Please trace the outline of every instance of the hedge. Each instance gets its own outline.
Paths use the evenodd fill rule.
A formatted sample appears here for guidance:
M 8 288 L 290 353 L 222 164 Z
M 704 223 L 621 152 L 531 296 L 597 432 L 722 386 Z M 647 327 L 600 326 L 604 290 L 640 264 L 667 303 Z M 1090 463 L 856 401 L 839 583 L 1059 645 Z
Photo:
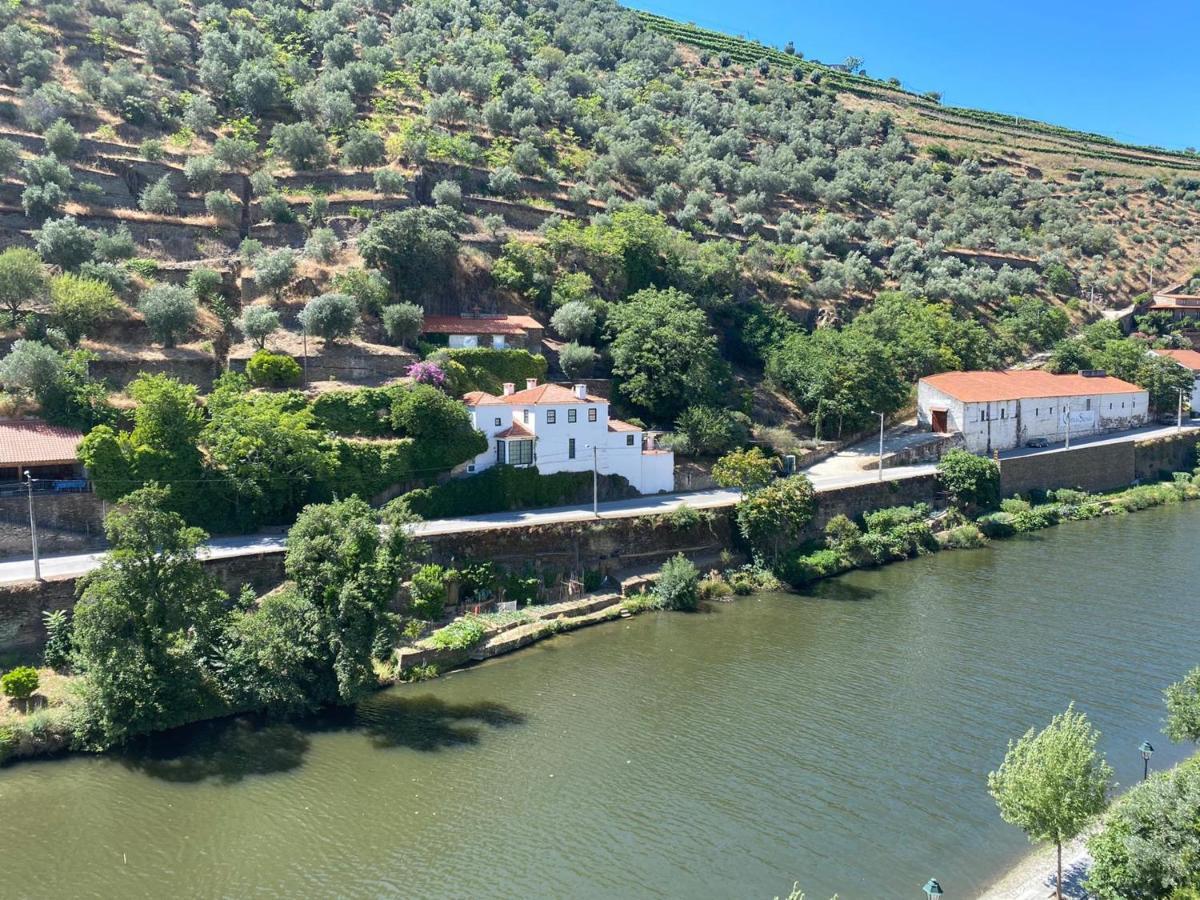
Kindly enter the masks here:
M 395 484 L 404 482 L 413 477 L 414 440 L 410 438 L 393 440 L 342 439 L 334 442 L 338 458 L 336 474 L 327 486 L 330 494 L 344 497 L 355 494 L 363 499 L 368 500 Z
M 487 348 L 461 348 L 441 352 L 450 360 L 464 366 L 475 389 L 498 393 L 502 390 L 503 383 L 510 381 L 522 389 L 526 379 L 533 378 L 543 380 L 549 368 L 545 357 L 520 349 L 499 350 Z
M 443 518 L 529 508 L 548 507 L 581 503 L 592 498 L 592 472 L 565 472 L 543 475 L 534 467 L 514 467 L 505 465 L 493 467 L 478 475 L 449 481 L 436 487 L 415 490 L 404 495 L 403 500 L 411 511 L 424 519 Z M 614 494 L 627 495 L 631 493 L 627 480 L 621 476 L 602 475 L 602 492 L 608 497 Z
M 379 437 L 391 434 L 390 412 L 398 388 L 363 388 L 359 389 L 333 391 L 321 394 L 314 399 L 310 407 L 314 417 L 316 427 L 343 435 L 356 435 L 370 437 Z

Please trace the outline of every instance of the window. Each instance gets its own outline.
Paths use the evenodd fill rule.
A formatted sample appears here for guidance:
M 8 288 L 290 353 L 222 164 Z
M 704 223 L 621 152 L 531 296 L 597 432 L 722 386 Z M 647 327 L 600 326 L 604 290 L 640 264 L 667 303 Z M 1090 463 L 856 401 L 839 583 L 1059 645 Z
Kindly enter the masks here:
M 506 442 L 501 440 L 497 441 L 496 452 L 496 461 L 499 466 L 505 464 L 506 460 L 505 454 Z
M 568 442 L 568 459 L 576 459 L 576 442 L 575 438 L 570 438 Z
M 556 410 L 551 409 L 547 411 L 546 416 L 546 424 L 556 424 Z
M 1040 408 L 1035 407 L 1035 417 L 1039 415 L 1040 415 Z
M 572 424 L 577 422 L 577 409 L 572 408 L 568 410 L 568 423 L 572 423 Z
M 597 409 L 594 407 L 590 407 L 588 410 L 588 422 L 597 422 Z
M 1086 401 L 1086 403 L 1085 410 L 1089 410 L 1090 411 L 1092 407 L 1092 402 L 1090 398 L 1089 397 Z
M 1006 418 L 1006 408 L 1002 407 L 1000 411 L 1000 418 L 1002 419 Z
M 528 409 L 522 410 L 522 418 L 524 424 L 529 424 L 530 420 L 530 413 Z
M 1113 408 L 1113 404 L 1114 403 L 1110 402 L 1109 407 L 1110 410 L 1114 409 Z
M 494 420 L 494 425 L 499 427 L 502 423 L 502 419 L 499 417 L 495 417 Z
M 532 464 L 533 460 L 533 440 L 507 441 L 508 463 L 515 466 L 528 465 Z
M 630 447 L 634 446 L 634 442 L 635 436 L 632 434 L 628 434 L 626 437 L 626 446 L 630 446 Z

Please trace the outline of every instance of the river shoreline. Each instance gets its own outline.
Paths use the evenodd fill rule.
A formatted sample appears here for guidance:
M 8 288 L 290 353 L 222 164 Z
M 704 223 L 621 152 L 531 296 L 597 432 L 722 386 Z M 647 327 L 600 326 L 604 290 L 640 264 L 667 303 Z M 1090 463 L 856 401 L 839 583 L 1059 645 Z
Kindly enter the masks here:
M 427 640 L 394 649 L 395 666 L 385 675 L 380 675 L 379 691 L 409 681 L 418 681 L 466 668 L 485 659 L 512 653 L 564 631 L 573 630 L 637 614 L 648 609 L 643 596 L 652 589 L 655 573 L 643 572 L 621 578 L 618 591 L 585 595 L 573 601 L 533 608 L 531 613 L 515 621 L 499 622 L 487 629 L 480 643 L 464 648 L 438 649 Z M 71 737 L 69 715 L 58 721 L 41 721 L 37 732 L 16 733 L 0 719 L 0 766 L 19 760 L 84 752 L 70 749 Z M 1169 488 L 1179 483 L 1166 481 L 1099 495 L 1089 495 L 1101 510 L 1089 518 L 1119 516 L 1168 503 L 1200 499 L 1200 490 L 1172 493 L 1170 498 L 1131 507 L 1122 505 L 1122 499 L 1146 488 Z M 173 724 L 171 729 L 257 712 L 252 709 L 230 709 Z M 855 566 L 812 578 L 805 586 L 863 568 L 881 568 L 905 559 L 892 559 L 874 566 Z M 959 549 L 985 549 L 987 545 L 963 546 L 941 540 L 936 552 Z M 991 539 L 1007 539 L 1025 533 L 1003 530 L 991 535 Z M 734 592 L 728 591 L 710 599 L 735 599 Z M 1060 520 L 1043 527 L 1054 527 L 1072 520 Z

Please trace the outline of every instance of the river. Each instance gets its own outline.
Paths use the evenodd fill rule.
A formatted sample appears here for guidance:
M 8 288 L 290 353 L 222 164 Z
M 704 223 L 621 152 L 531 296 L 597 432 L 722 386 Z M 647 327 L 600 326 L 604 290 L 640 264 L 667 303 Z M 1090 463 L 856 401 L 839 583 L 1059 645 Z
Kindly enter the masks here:
M 183 730 L 116 757 L 75 756 L 0 769 L 0 896 L 13 897 L 612 897 L 772 898 L 799 880 L 811 900 L 919 897 L 926 878 L 938 877 L 951 898 L 973 897 L 1029 849 L 1022 834 L 1001 822 L 983 784 L 1012 738 L 1075 701 L 1104 733 L 1103 745 L 1123 784 L 1141 777 L 1138 744 L 1147 737 L 1157 746 L 1153 766 L 1167 766 L 1187 753 L 1161 735 L 1161 688 L 1200 661 L 1200 630 L 1196 626 L 1200 503 L 1058 528 L 984 550 L 947 553 L 826 582 L 809 596 L 773 595 L 741 599 L 698 614 L 650 614 L 554 638 L 526 651 L 442 679 L 385 691 L 346 714 L 299 725 L 265 725 L 250 718 Z

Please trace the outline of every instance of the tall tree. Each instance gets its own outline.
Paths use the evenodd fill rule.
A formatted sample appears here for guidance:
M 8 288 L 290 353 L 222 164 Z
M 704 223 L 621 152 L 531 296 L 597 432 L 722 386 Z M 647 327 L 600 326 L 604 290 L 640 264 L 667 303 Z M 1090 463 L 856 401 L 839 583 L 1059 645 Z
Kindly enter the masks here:
M 151 486 L 131 493 L 108 516 L 104 525 L 111 548 L 98 569 L 83 577 L 74 616 L 73 641 L 76 667 L 83 675 L 84 718 L 79 731 L 79 739 L 90 746 L 111 746 L 140 733 L 179 724 L 220 704 L 210 653 L 221 626 L 225 596 L 203 570 L 196 551 L 208 535 L 185 524 L 181 516 L 168 510 L 168 490 Z
M 1063 714 L 1055 716 L 1045 729 L 1037 733 L 1032 728 L 1016 743 L 1011 742 L 1000 768 L 988 775 L 988 787 L 1004 820 L 1023 829 L 1033 842 L 1054 842 L 1057 852 L 1057 898 L 1062 900 L 1062 844 L 1078 836 L 1089 823 L 1105 809 L 1113 770 L 1095 748 L 1100 735 L 1089 723 L 1085 715 L 1074 711 L 1073 703 Z

